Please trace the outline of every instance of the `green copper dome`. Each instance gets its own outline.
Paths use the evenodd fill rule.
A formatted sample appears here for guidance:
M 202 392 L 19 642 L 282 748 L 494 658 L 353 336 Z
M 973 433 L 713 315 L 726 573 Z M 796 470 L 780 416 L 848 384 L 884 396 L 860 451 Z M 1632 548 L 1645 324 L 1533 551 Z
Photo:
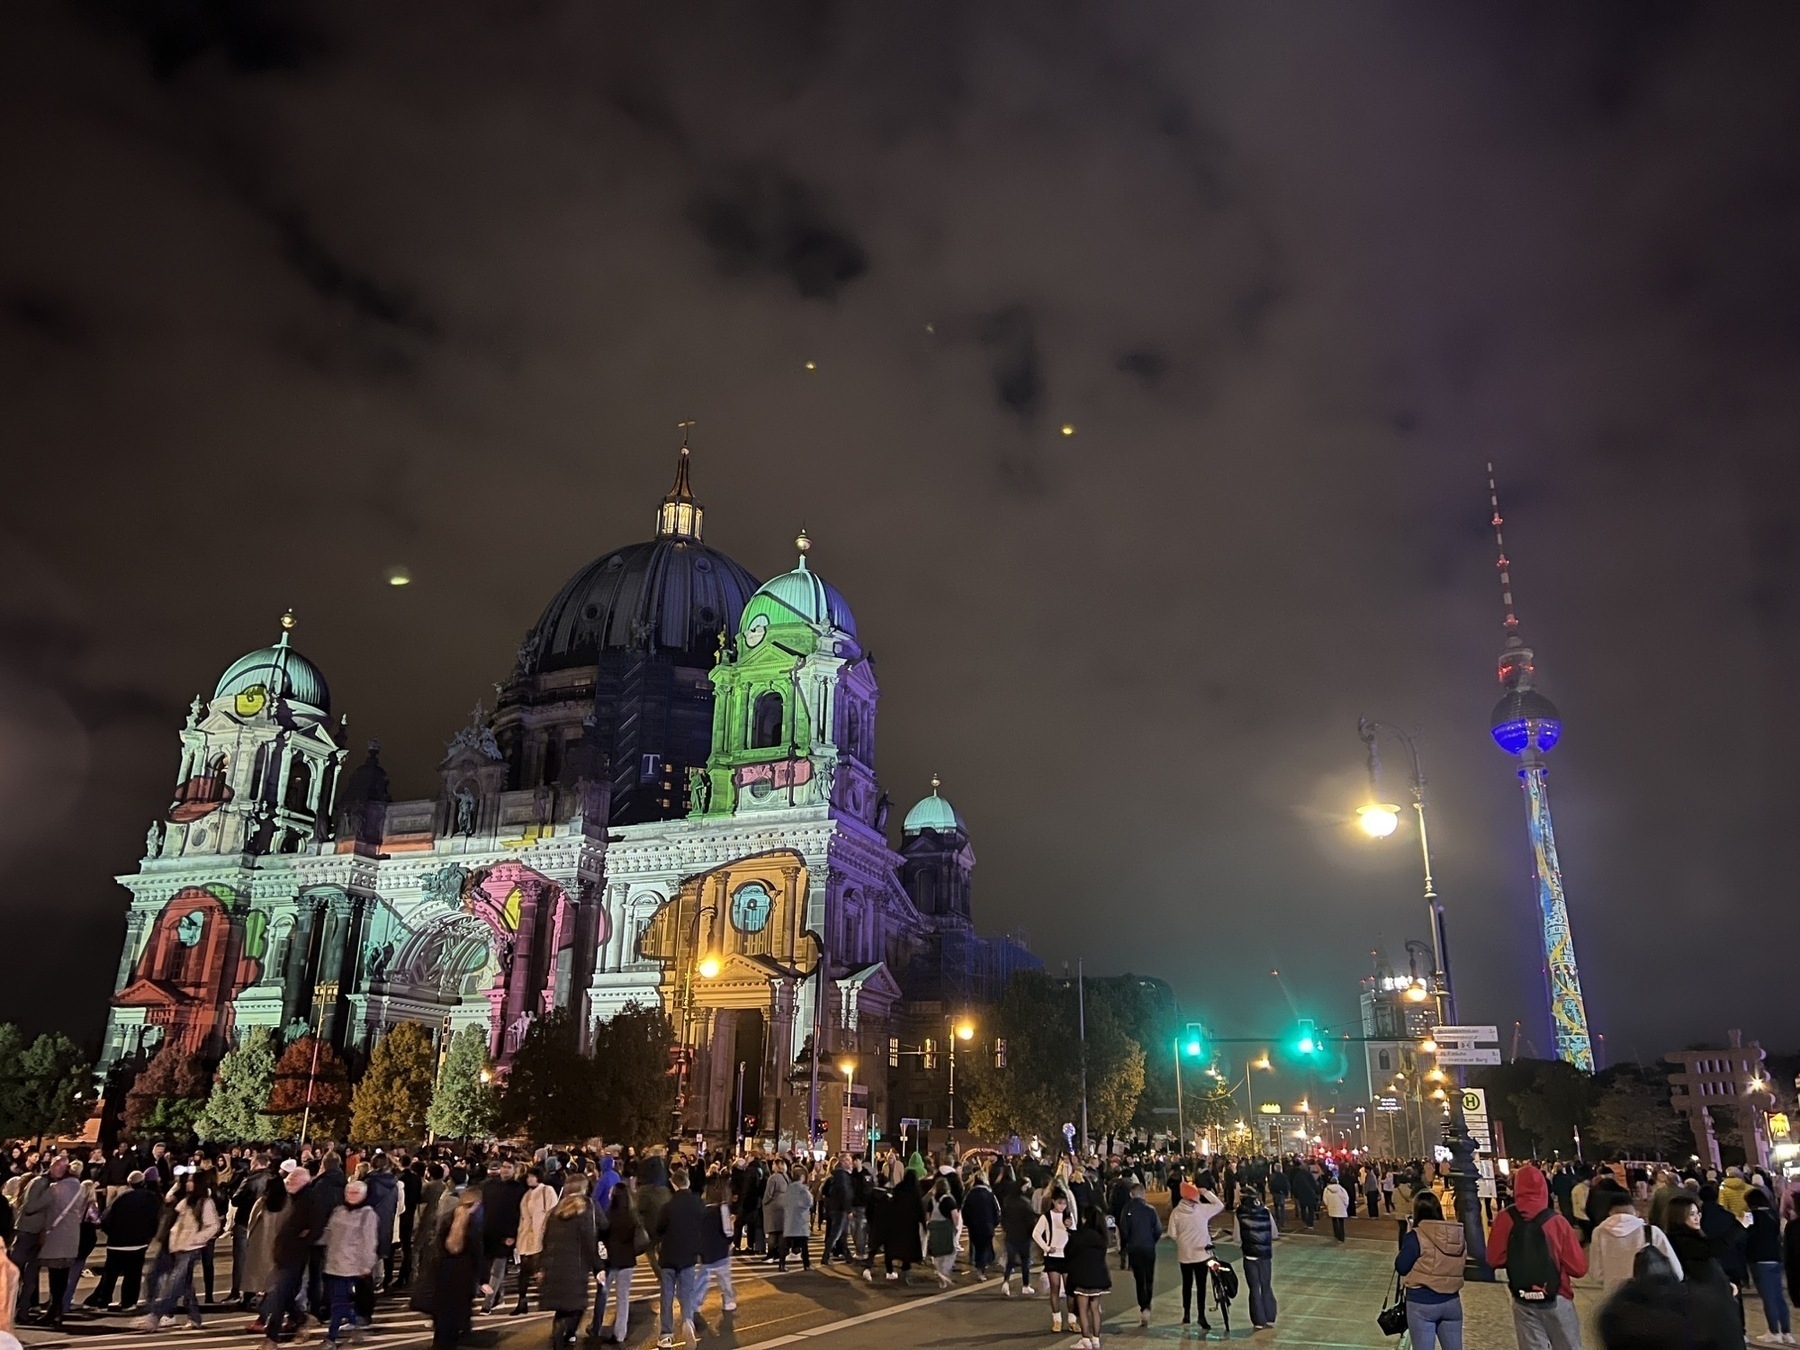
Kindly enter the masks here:
M 243 716 L 260 712 L 271 698 L 280 698 L 326 713 L 330 710 L 329 687 L 320 669 L 291 647 L 290 636 L 294 623 L 292 613 L 282 617 L 282 631 L 276 644 L 247 654 L 236 661 L 223 673 L 212 700 L 232 699 L 232 709 Z
M 941 833 L 956 831 L 966 832 L 966 824 L 948 800 L 939 795 L 940 781 L 934 776 L 931 794 L 918 802 L 906 815 L 903 825 L 903 834 L 912 835 L 928 829 Z
M 811 543 L 803 530 L 796 542 L 800 552 L 799 563 L 793 571 L 775 577 L 763 584 L 752 598 L 752 606 L 760 597 L 773 601 L 771 619 L 776 622 L 798 619 L 817 627 L 834 629 L 852 638 L 857 637 L 855 621 L 847 602 L 839 591 L 810 570 L 805 560 Z M 745 611 L 745 624 L 753 615 L 748 605 Z

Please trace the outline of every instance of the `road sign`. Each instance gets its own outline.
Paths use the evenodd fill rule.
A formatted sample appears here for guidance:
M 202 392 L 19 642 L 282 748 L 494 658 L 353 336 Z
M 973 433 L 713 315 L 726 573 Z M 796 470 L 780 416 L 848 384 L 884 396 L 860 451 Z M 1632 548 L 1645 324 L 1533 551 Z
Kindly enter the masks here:
M 1497 1065 L 1501 1063 L 1499 1047 L 1481 1048 L 1465 1045 L 1449 1046 L 1441 1045 L 1435 1056 L 1438 1065 Z
M 1441 1025 L 1431 1029 L 1431 1037 L 1441 1044 L 1446 1041 L 1457 1042 L 1497 1042 L 1499 1038 L 1497 1027 L 1493 1025 Z
M 1402 1104 L 1398 1098 L 1389 1096 L 1379 1098 L 1376 1104 L 1376 1110 L 1380 1112 L 1395 1113 L 1402 1111 Z
M 1460 1090 L 1462 1110 L 1466 1129 L 1474 1141 L 1477 1152 L 1491 1155 L 1494 1151 L 1489 1117 L 1487 1107 L 1485 1089 L 1477 1088 L 1465 1088 Z M 1492 1163 L 1484 1160 L 1482 1164 L 1488 1177 L 1492 1178 Z

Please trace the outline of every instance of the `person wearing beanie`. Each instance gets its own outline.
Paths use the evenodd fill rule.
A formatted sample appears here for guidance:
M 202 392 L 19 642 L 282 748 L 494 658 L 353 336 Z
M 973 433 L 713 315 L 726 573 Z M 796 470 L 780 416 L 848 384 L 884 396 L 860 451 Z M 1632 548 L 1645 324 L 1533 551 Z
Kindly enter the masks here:
M 146 1184 L 144 1171 L 133 1170 L 127 1175 L 126 1188 L 118 1193 L 101 1217 L 100 1227 L 107 1237 L 105 1264 L 97 1288 L 83 1303 L 87 1308 L 104 1309 L 110 1305 L 115 1287 L 120 1291 L 120 1311 L 131 1311 L 138 1302 L 144 1263 L 149 1243 L 156 1237 L 162 1214 L 162 1199 Z
M 1182 1274 L 1182 1325 L 1190 1324 L 1194 1302 L 1198 1302 L 1198 1320 L 1202 1331 L 1211 1330 L 1205 1311 L 1207 1291 L 1207 1263 L 1212 1256 L 1213 1242 L 1210 1223 L 1225 1209 L 1223 1201 L 1215 1193 L 1191 1182 L 1182 1182 L 1179 1192 L 1180 1199 L 1171 1214 L 1168 1231 L 1175 1244 L 1178 1263 Z

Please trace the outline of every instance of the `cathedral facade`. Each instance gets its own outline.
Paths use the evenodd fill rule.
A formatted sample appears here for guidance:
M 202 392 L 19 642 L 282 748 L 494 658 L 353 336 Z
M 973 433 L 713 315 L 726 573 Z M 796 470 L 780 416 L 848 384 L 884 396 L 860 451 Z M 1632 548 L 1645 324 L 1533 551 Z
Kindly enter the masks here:
M 677 1131 L 727 1142 L 739 1132 L 792 1144 L 814 1110 L 838 1133 L 892 1122 L 889 1082 L 917 1068 L 947 1016 L 993 1000 L 1012 971 L 1037 964 L 1018 940 L 976 934 L 969 902 L 974 857 L 964 825 L 937 788 L 906 815 L 897 850 L 873 756 L 879 685 L 845 598 L 812 569 L 804 534 L 794 568 L 764 583 L 704 541 L 685 445 L 653 539 L 597 558 L 560 590 L 521 644 L 492 714 L 480 706 L 448 745 L 431 799 L 393 801 L 376 744 L 355 768 L 323 674 L 295 648 L 290 615 L 272 645 L 237 660 L 187 715 L 172 801 L 150 830 L 139 869 L 118 879 L 132 894 L 102 1065 L 141 1058 L 171 1036 L 192 1054 L 216 1058 L 254 1025 L 292 1036 L 310 1029 L 357 1054 L 399 1021 L 420 1022 L 440 1038 L 479 1025 L 503 1068 L 537 1017 L 570 1007 L 587 1023 L 635 1004 L 665 1010 L 682 1046 Z

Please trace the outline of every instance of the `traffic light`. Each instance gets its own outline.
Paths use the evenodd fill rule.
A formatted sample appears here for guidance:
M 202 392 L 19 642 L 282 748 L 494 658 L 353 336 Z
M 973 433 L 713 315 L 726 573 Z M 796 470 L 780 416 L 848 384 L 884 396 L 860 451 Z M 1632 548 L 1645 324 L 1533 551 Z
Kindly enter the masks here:
M 1191 1059 L 1199 1059 L 1207 1055 L 1208 1041 L 1205 1027 L 1200 1022 L 1191 1022 L 1186 1025 L 1180 1042 L 1182 1055 Z
M 1311 1057 L 1319 1053 L 1323 1046 L 1318 1034 L 1315 1021 L 1308 1019 L 1302 1019 L 1298 1022 L 1295 1048 L 1302 1057 Z

